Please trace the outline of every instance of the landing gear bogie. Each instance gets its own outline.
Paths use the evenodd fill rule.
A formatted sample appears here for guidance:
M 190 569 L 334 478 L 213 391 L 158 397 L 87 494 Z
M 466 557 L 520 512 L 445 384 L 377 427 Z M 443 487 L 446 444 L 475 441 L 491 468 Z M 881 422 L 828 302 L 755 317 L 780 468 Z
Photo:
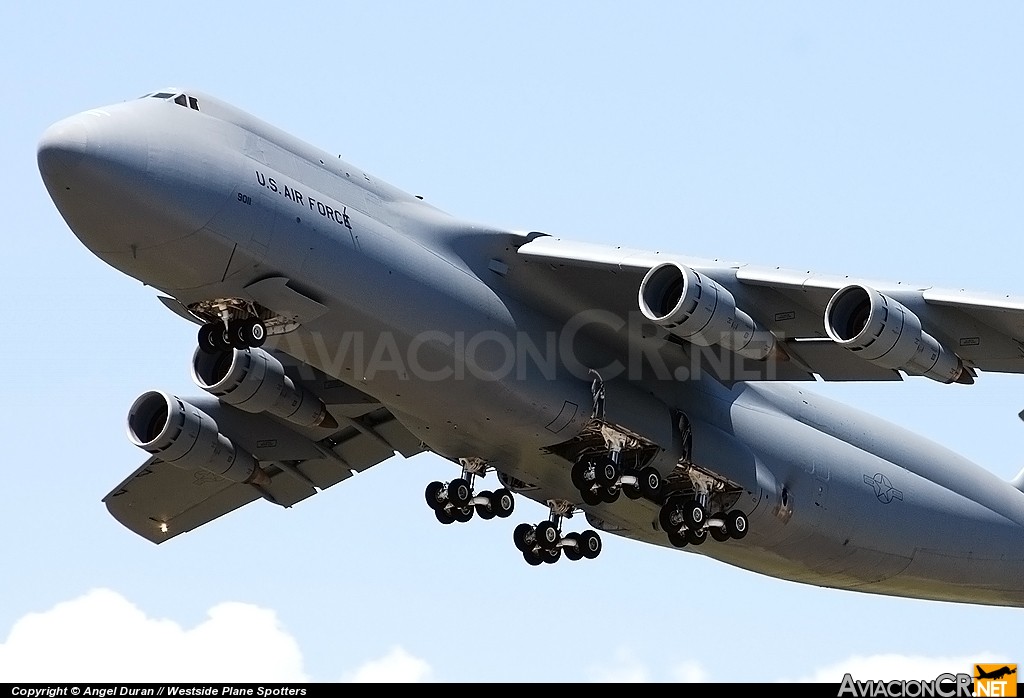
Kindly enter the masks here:
M 198 330 L 197 341 L 200 349 L 207 353 L 225 352 L 234 349 L 256 348 L 262 346 L 267 338 L 267 328 L 261 319 L 251 317 L 247 318 L 228 320 L 226 326 L 224 321 L 216 321 L 205 324 Z

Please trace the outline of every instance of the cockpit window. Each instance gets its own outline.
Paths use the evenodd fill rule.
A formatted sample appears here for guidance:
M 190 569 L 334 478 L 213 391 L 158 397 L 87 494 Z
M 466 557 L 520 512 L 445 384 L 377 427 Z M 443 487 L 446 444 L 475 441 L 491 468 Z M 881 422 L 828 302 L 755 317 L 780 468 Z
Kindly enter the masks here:
M 144 95 L 144 98 L 168 99 L 173 98 L 174 102 L 180 105 L 193 110 L 200 111 L 198 101 L 195 97 L 182 93 L 157 92 Z
M 198 102 L 196 98 L 183 94 L 180 94 L 174 97 L 174 102 L 180 105 L 194 110 L 199 111 Z

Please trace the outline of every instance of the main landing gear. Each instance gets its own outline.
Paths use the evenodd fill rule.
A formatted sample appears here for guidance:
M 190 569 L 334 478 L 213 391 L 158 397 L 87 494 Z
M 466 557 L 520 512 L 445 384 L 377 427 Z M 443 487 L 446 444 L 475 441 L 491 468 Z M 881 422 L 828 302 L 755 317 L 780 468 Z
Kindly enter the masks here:
M 201 350 L 207 353 L 216 353 L 230 350 L 234 348 L 242 349 L 259 347 L 265 343 L 267 335 L 267 329 L 264 323 L 258 318 L 245 318 L 243 319 L 211 322 L 204 325 L 198 331 L 198 344 Z
M 681 548 L 689 544 L 696 545 L 703 544 L 709 535 L 717 541 L 722 542 L 732 539 L 740 539 L 746 536 L 749 526 L 748 518 L 741 510 L 721 511 L 709 516 L 705 505 L 696 498 L 677 497 L 669 498 L 659 512 L 659 522 L 674 547 Z
M 467 522 L 472 519 L 474 513 L 486 521 L 495 517 L 506 518 L 511 515 L 514 509 L 514 498 L 512 492 L 504 487 L 493 492 L 483 491 L 474 496 L 473 491 L 475 473 L 464 470 L 462 476 L 446 484 L 435 480 L 427 485 L 425 493 L 426 502 L 434 512 L 438 521 L 443 524 L 450 524 L 454 522 Z
M 534 525 L 526 523 L 519 524 L 514 530 L 513 539 L 516 546 L 522 553 L 526 562 L 533 566 L 545 563 L 552 564 L 558 561 L 564 553 L 569 560 L 594 559 L 600 554 L 602 547 L 600 536 L 594 530 L 587 530 L 580 533 L 572 532 L 562 535 L 561 524 L 564 516 L 571 514 L 571 509 L 550 503 L 552 511 L 547 520 Z
M 581 498 L 584 503 L 592 506 L 603 503 L 613 503 L 618 500 L 621 493 L 631 500 L 636 500 L 643 497 L 655 502 L 659 501 L 662 485 L 662 477 L 658 470 L 652 467 L 646 467 L 636 471 L 625 470 L 620 464 L 621 451 L 613 450 L 607 453 L 581 455 L 573 467 L 570 474 L 573 485 L 579 490 Z

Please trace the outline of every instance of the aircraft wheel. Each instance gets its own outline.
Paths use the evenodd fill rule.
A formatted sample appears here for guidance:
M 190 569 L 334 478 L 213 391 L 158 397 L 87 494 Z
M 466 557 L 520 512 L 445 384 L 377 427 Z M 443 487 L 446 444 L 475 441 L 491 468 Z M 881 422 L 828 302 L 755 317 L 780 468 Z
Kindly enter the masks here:
M 472 519 L 474 511 L 474 507 L 470 506 L 466 506 L 453 509 L 453 515 L 455 520 L 461 523 L 469 522 Z
M 527 549 L 522 552 L 525 561 L 532 566 L 538 566 L 542 564 L 543 560 L 540 554 L 531 549 Z
M 590 457 L 583 457 L 576 462 L 573 466 L 570 473 L 571 480 L 574 486 L 579 490 L 583 490 L 590 484 L 587 479 L 587 475 L 592 466 Z
M 444 505 L 447 501 L 443 498 L 444 484 L 438 481 L 433 481 L 426 486 L 425 495 L 426 502 L 431 509 L 436 510 Z
M 513 536 L 514 543 L 517 549 L 524 552 L 531 549 L 536 540 L 535 535 L 535 527 L 527 523 L 521 523 L 514 529 Z
M 701 504 L 695 500 L 689 500 L 683 504 L 682 513 L 684 521 L 689 529 L 702 529 L 707 519 L 707 513 Z
M 587 530 L 579 535 L 580 548 L 582 555 L 588 559 L 593 559 L 597 557 L 603 549 L 603 545 L 600 537 L 594 530 Z
M 741 511 L 737 510 L 733 510 L 727 514 L 725 518 L 726 524 L 726 529 L 731 537 L 738 540 L 746 536 L 749 528 L 749 522 L 745 514 Z
M 462 478 L 456 478 L 449 483 L 447 489 L 447 496 L 449 501 L 457 508 L 464 507 L 472 497 L 472 491 L 467 481 Z
M 562 552 L 561 548 L 556 547 L 554 548 L 542 548 L 540 555 L 543 562 L 549 564 L 554 564 L 561 558 Z
M 666 532 L 670 542 L 675 548 L 683 548 L 687 546 L 688 542 L 685 534 L 676 531 L 670 530 Z
M 238 322 L 235 330 L 235 334 L 239 342 L 248 347 L 257 347 L 261 346 L 265 343 L 267 336 L 266 327 L 263 322 L 256 318 L 249 318 Z
M 515 505 L 515 499 L 511 490 L 504 488 L 500 488 L 491 495 L 491 510 L 500 518 L 507 518 L 513 513 Z
M 232 347 L 223 324 L 218 322 L 204 324 L 200 329 L 197 338 L 200 349 L 206 353 L 216 353 L 230 351 Z
M 603 500 L 601 495 L 590 488 L 581 490 L 581 497 L 584 503 L 593 506 L 600 504 Z
M 209 323 L 202 325 L 198 331 L 197 340 L 199 349 L 206 353 L 212 354 L 220 352 L 219 344 L 214 335 L 215 331 L 219 329 L 218 325 L 214 323 Z
M 575 561 L 579 560 L 584 556 L 580 544 L 580 537 L 578 533 L 574 532 L 570 532 L 563 537 L 564 545 L 560 547 L 568 560 Z
M 550 521 L 543 521 L 537 525 L 535 532 L 536 541 L 542 548 L 549 549 L 556 547 L 559 539 L 557 527 Z
M 707 529 L 687 529 L 685 535 L 688 543 L 695 545 L 701 545 L 707 540 L 708 534 Z
M 597 483 L 604 486 L 609 486 L 613 485 L 617 482 L 620 472 L 616 463 L 612 460 L 610 456 L 602 456 L 595 465 L 595 472 Z
M 226 335 L 227 340 L 231 348 L 240 349 L 244 349 L 248 347 L 247 339 L 242 326 L 243 321 L 233 320 L 228 323 Z
M 496 514 L 493 508 L 493 494 L 489 491 L 485 491 L 478 493 L 477 497 L 484 497 L 489 501 L 486 503 L 480 503 L 474 505 L 477 515 L 484 520 L 489 520 L 494 518 Z
M 441 523 L 447 525 L 453 523 L 455 520 L 455 516 L 444 507 L 440 507 L 434 510 L 436 519 Z
M 713 526 L 709 525 L 707 529 L 710 536 L 715 540 L 720 542 L 724 542 L 730 539 L 731 536 L 726 527 Z M 725 512 L 718 512 L 711 518 L 716 518 L 726 522 L 726 516 Z
M 614 486 L 603 486 L 599 488 L 598 493 L 602 501 L 606 503 L 614 503 L 619 499 L 620 493 L 620 489 Z
M 677 498 L 668 500 L 662 507 L 659 512 L 659 523 L 662 529 L 667 532 L 674 531 L 678 531 L 684 523 L 679 500 Z
M 652 467 L 645 467 L 640 473 L 638 478 L 640 491 L 644 497 L 653 501 L 658 499 L 660 495 L 662 486 L 662 478 L 660 472 L 656 469 Z

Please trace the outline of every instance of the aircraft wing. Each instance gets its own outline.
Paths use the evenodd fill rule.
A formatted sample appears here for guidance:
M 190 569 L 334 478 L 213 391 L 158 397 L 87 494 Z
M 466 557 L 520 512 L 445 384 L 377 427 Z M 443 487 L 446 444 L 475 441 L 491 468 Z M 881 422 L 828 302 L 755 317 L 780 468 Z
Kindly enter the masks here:
M 185 400 L 214 418 L 221 432 L 243 449 L 254 455 L 271 480 L 263 486 L 234 482 L 202 469 L 186 469 L 152 457 L 108 494 L 103 500 L 111 514 L 130 530 L 157 544 L 207 523 L 260 498 L 287 508 L 398 454 L 408 457 L 424 450 L 419 440 L 404 428 L 387 409 L 346 385 L 333 390 L 341 396 L 331 400 L 330 391 L 321 394 L 340 426 L 325 435 L 323 430 L 299 429 L 266 415 L 243 412 L 210 396 L 190 397 Z
M 788 361 L 746 361 L 742 367 L 760 376 L 747 373 L 744 379 L 856 381 L 902 380 L 900 371 L 867 361 L 832 339 L 825 329 L 826 308 L 836 292 L 855 284 L 872 289 L 901 304 L 920 320 L 921 327 L 945 348 L 960 358 L 966 370 L 1024 373 L 1024 299 L 834 276 L 708 260 L 665 253 L 573 242 L 541 235 L 518 247 L 517 259 L 521 280 L 514 281 L 523 292 L 538 296 L 550 307 L 558 307 L 567 315 L 584 310 L 602 309 L 623 317 L 639 314 L 638 291 L 647 271 L 668 261 L 690 267 L 731 292 L 737 306 L 778 339 Z M 666 341 L 680 343 L 661 329 L 640 323 L 633 335 L 659 335 Z

